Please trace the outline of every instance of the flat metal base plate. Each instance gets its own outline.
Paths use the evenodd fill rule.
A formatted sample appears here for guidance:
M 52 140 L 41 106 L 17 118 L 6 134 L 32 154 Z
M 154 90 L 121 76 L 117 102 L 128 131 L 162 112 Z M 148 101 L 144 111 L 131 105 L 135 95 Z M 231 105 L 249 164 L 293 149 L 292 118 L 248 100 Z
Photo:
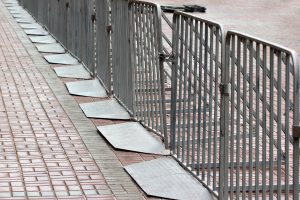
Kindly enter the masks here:
M 28 14 L 24 13 L 12 13 L 12 16 L 15 18 L 30 18 L 32 17 Z
M 73 65 L 75 66 L 58 67 L 54 68 L 54 69 L 56 73 L 59 77 L 72 78 L 89 79 L 91 78 L 91 76 L 89 72 L 81 65 Z
M 127 123 L 117 124 L 113 125 L 101 126 L 97 127 L 100 132 L 108 141 L 114 148 L 119 149 L 137 152 L 153 154 L 162 155 L 166 155 L 170 152 L 166 150 L 164 144 L 160 141 L 152 136 L 140 123 L 136 122 L 129 122 Z
M 24 10 L 21 6 L 17 5 L 15 5 L 9 4 L 11 5 L 6 5 L 7 9 L 10 10 Z
M 94 102 L 80 104 L 80 106 L 84 113 L 88 118 L 110 119 L 123 119 L 125 120 L 130 119 L 130 115 L 126 111 L 115 99 L 108 99 L 110 100 L 106 100 Z
M 65 53 L 65 49 L 58 43 L 53 43 L 55 44 L 44 44 L 36 45 L 37 48 L 39 52 L 46 53 Z
M 66 86 L 70 94 L 75 95 L 81 96 L 98 97 L 107 97 L 107 94 L 105 90 L 98 79 L 93 79 L 95 80 L 87 80 L 71 82 L 66 83 Z
M 32 23 L 34 24 L 20 24 L 21 28 L 26 29 L 42 29 L 42 27 L 38 24 L 36 23 Z
M 157 159 L 150 161 L 145 162 L 131 165 L 124 167 L 125 169 L 130 175 L 144 191 L 146 194 L 157 197 L 161 197 L 170 199 L 195 200 L 197 199 L 202 200 L 208 200 L 213 199 L 211 195 L 205 187 L 191 175 L 180 166 L 173 158 L 169 157 L 170 158 L 163 158 Z
M 10 10 L 10 13 L 13 14 L 25 14 L 27 13 L 23 10 Z
M 55 64 L 61 64 L 70 65 L 79 64 L 77 60 L 69 54 L 68 53 L 64 54 L 61 54 L 47 55 L 43 57 L 47 60 L 48 63 Z
M 37 22 L 36 21 L 30 18 L 19 18 L 15 20 L 19 23 L 24 23 L 29 24 Z
M 47 36 L 29 36 L 30 40 L 34 43 L 48 44 L 55 43 L 56 43 L 56 40 L 52 37 L 49 35 Z
M 49 35 L 49 33 L 43 29 L 26 29 L 24 30 L 27 35 L 33 35 L 44 36 Z

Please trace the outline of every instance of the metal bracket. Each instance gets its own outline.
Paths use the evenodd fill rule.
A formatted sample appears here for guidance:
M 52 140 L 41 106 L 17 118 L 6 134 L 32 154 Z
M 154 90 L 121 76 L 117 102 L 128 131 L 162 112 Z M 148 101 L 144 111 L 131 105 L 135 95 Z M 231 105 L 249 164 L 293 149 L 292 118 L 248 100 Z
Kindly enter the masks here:
M 169 54 L 159 53 L 159 59 L 163 62 L 172 62 L 174 58 L 174 55 L 173 54 Z
M 106 28 L 108 33 L 112 31 L 112 27 L 113 26 L 110 25 L 106 26 Z
M 70 8 L 70 2 L 66 2 L 66 8 Z
M 220 83 L 219 86 L 220 91 L 221 95 L 228 96 L 229 96 L 230 91 L 229 90 L 229 84 Z
M 300 138 L 300 126 L 299 125 L 297 126 L 293 126 L 292 129 L 292 134 L 294 138 Z
M 91 19 L 93 22 L 96 21 L 96 14 L 95 13 L 91 15 Z

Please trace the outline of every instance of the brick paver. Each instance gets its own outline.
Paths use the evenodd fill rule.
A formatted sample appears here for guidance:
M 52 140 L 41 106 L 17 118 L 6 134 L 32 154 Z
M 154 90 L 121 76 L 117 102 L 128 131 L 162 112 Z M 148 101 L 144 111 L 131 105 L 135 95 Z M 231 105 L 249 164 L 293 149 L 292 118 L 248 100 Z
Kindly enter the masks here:
M 0 0 L 0 138 L 0 199 L 145 199 L 145 196 L 125 172 L 122 167 L 122 163 L 132 163 L 155 158 L 154 156 L 118 151 L 114 151 L 97 132 L 94 124 L 84 116 L 74 98 L 68 94 L 62 82 L 56 76 L 51 68 L 37 51 L 24 32 L 15 21 Z M 107 124 L 105 120 L 96 123 Z

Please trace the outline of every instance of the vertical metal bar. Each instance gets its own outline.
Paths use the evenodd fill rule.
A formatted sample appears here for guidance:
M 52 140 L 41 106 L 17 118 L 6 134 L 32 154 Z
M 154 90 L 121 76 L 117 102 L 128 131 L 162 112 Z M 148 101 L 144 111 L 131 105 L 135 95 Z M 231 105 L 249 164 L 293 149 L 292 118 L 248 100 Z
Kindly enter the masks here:
M 180 29 L 180 38 L 181 36 L 180 51 L 181 51 L 180 58 L 179 77 L 179 90 L 178 115 L 178 135 L 177 140 L 178 138 L 177 145 L 177 157 L 180 158 L 181 156 L 181 145 L 180 141 L 182 140 L 181 134 L 181 130 L 182 106 L 182 101 L 183 103 L 182 94 L 182 78 L 184 67 L 184 62 L 183 64 L 184 56 L 183 51 L 184 45 L 184 41 L 185 37 L 184 30 L 185 21 L 183 17 L 181 15 L 180 20 L 181 18 Z
M 201 129 L 202 125 L 201 116 L 202 109 L 201 105 L 202 101 L 202 71 L 203 53 L 203 23 L 204 22 L 200 21 L 200 35 L 199 54 L 199 75 L 198 86 L 199 84 L 198 91 L 198 124 L 197 131 L 198 129 L 197 140 L 197 153 L 198 151 L 197 160 L 197 167 L 198 165 L 197 172 L 196 172 L 199 177 L 200 174 L 200 166 L 201 156 L 203 156 L 203 154 L 201 154 Z M 203 136 L 202 139 L 204 139 Z M 202 147 L 203 149 L 203 146 Z
M 282 164 L 282 153 L 281 149 L 282 143 L 281 145 L 282 131 L 282 125 L 283 124 L 279 123 L 277 125 L 277 147 L 278 145 L 277 152 L 277 188 L 278 186 L 277 195 L 277 199 L 279 200 L 281 199 L 282 187 L 282 172 L 281 168 Z M 281 122 L 282 120 L 282 116 L 279 112 L 282 112 L 282 100 L 281 102 L 282 96 L 282 52 L 278 51 L 277 56 L 277 83 L 278 81 L 277 90 L 278 94 L 277 95 L 277 108 L 279 114 L 278 115 L 278 122 Z
M 240 106 L 237 106 L 236 110 L 237 114 L 236 137 L 236 189 L 236 198 L 239 199 L 240 191 L 240 124 L 241 110 Z M 238 35 L 237 40 L 237 105 L 241 105 L 241 88 L 240 84 L 241 80 L 241 39 Z
M 151 89 L 150 87 L 149 89 L 149 82 L 148 73 L 149 75 L 148 68 L 149 54 L 147 40 L 148 42 L 147 19 L 148 21 L 147 16 L 148 9 L 146 5 L 141 4 L 142 6 L 142 14 L 141 12 L 143 19 L 143 53 L 144 51 L 143 59 L 144 61 L 143 70 L 144 68 L 143 73 L 144 87 L 142 93 L 143 91 L 144 97 L 144 103 L 145 107 L 144 107 L 143 111 L 147 120 L 144 123 L 148 126 L 150 126 L 150 119 L 151 121 L 149 102 L 149 93 Z
M 218 63 L 219 53 L 220 35 L 220 31 L 217 27 L 216 29 L 215 36 L 215 59 L 214 63 L 215 73 L 215 82 L 214 84 L 215 88 L 214 95 L 215 93 L 214 108 L 214 128 L 213 126 L 214 136 L 213 155 L 213 189 L 215 190 L 217 187 L 217 161 L 218 153 L 219 153 L 217 148 L 218 148 L 218 123 L 219 119 L 218 114 L 219 113 L 218 108 L 219 94 L 218 96 L 219 90 L 218 91 L 219 79 L 219 69 L 221 66 L 220 67 Z
M 133 87 L 134 85 L 134 102 L 133 115 L 137 117 L 139 119 L 140 112 L 139 105 L 139 99 L 138 92 L 135 92 L 136 89 L 137 91 L 138 86 L 138 82 L 139 82 L 137 74 L 138 74 L 137 67 L 137 45 L 136 47 L 138 31 L 136 30 L 137 28 L 137 23 L 136 6 L 135 4 L 131 4 L 131 5 L 129 8 L 129 20 L 131 29 L 130 36 L 130 43 L 132 51 L 131 52 L 131 62 L 133 66 L 133 70 L 134 78 L 133 83 L 134 81 Z
M 207 123 L 206 118 L 207 112 L 206 114 L 207 102 L 207 90 L 208 68 L 208 48 L 209 50 L 208 43 L 208 26 L 205 22 L 204 26 L 205 28 L 205 37 L 204 56 L 204 71 L 203 69 L 204 77 L 204 85 L 203 83 L 204 91 L 203 112 L 203 127 L 202 125 L 203 132 L 202 153 L 202 163 L 206 163 L 206 139 Z M 208 178 L 206 176 L 206 171 L 205 173 L 206 168 L 204 164 L 203 166 L 202 177 L 202 179 Z
M 270 123 L 269 121 L 270 129 L 269 133 L 270 141 L 270 146 L 269 150 L 270 152 L 269 159 L 270 157 L 269 166 L 269 174 L 270 178 L 269 183 L 269 199 L 273 200 L 274 189 L 273 184 L 274 180 L 273 176 L 274 172 L 274 152 L 273 154 L 274 148 L 273 149 L 274 143 L 274 134 L 273 136 L 274 128 L 274 122 L 273 124 L 274 118 L 274 74 L 274 49 L 272 48 L 270 48 Z
M 267 144 L 266 146 L 267 134 L 267 128 L 266 124 L 267 116 L 267 80 L 267 46 L 265 45 L 263 45 L 263 100 L 262 105 L 263 103 L 263 108 L 262 112 L 263 114 L 262 137 L 262 142 L 263 144 L 262 149 L 263 153 L 262 158 L 262 199 L 266 199 L 266 161 L 267 157 L 266 152 Z
M 159 94 L 155 91 L 159 90 L 157 88 L 159 87 L 156 78 L 156 74 L 158 73 L 155 66 L 157 58 L 156 56 L 157 51 L 155 47 L 156 41 L 155 37 L 152 37 L 151 48 L 152 53 L 153 51 L 153 65 L 152 69 L 153 73 L 153 80 L 155 80 L 155 82 L 153 84 L 154 90 L 155 88 L 154 95 L 154 100 L 155 102 L 159 102 L 160 101 Z M 159 117 L 160 116 L 160 112 L 159 103 L 155 103 L 155 116 L 156 118 Z M 155 19 L 152 14 L 151 17 L 152 22 L 151 20 L 150 30 L 154 30 Z M 156 121 L 156 130 L 159 130 L 159 124 L 157 118 Z M 154 12 L 156 11 L 151 11 Z
M 199 41 L 197 38 L 199 34 L 199 23 L 196 19 L 195 22 L 195 27 L 194 36 L 195 40 L 194 51 L 194 64 L 193 62 L 194 68 L 194 73 L 193 82 L 194 80 L 193 89 L 193 109 L 192 114 L 193 112 L 192 133 L 192 165 L 192 169 L 195 169 L 195 142 L 197 138 L 196 137 L 196 126 L 197 120 L 196 122 L 197 112 L 197 89 L 197 81 L 200 70 L 198 70 L 200 67 L 200 65 L 198 65 L 198 45 Z M 199 152 L 197 150 L 196 154 L 198 157 Z M 198 164 L 197 167 L 198 169 Z
M 190 151 L 191 145 L 190 147 L 191 133 L 191 115 L 192 91 L 192 76 L 193 66 L 192 68 L 193 62 L 193 53 L 194 55 L 193 49 L 193 45 L 194 41 L 193 34 L 194 33 L 193 28 L 193 19 L 190 19 L 189 24 L 189 40 L 188 57 L 190 57 L 185 59 L 189 59 L 187 68 L 189 71 L 187 83 L 188 85 L 188 96 L 187 94 L 188 99 L 188 103 L 187 124 L 187 156 L 186 165 L 189 166 L 190 166 Z
M 174 28 L 172 34 L 172 47 L 173 51 L 174 59 L 172 62 L 172 82 L 171 89 L 172 87 L 171 100 L 171 126 L 170 130 L 171 144 L 171 151 L 175 154 L 176 154 L 176 150 L 178 146 L 177 144 L 176 146 L 176 138 L 177 129 L 176 131 L 177 117 L 176 115 L 177 111 L 177 92 L 178 94 L 177 85 L 178 79 L 177 74 L 178 76 L 178 71 L 179 53 L 179 48 L 180 38 L 179 40 L 180 15 L 179 15 L 175 13 L 173 17 L 173 24 Z
M 212 131 L 213 107 L 213 82 L 214 80 L 213 75 L 214 77 L 213 54 L 214 47 L 213 42 L 213 34 L 214 36 L 213 26 L 210 26 L 209 29 L 209 44 L 210 42 L 209 47 L 209 95 L 208 101 L 209 106 L 208 127 L 208 150 L 207 154 L 208 158 L 207 162 L 208 162 L 207 176 L 207 180 L 208 184 L 210 184 L 211 170 L 211 160 L 212 154 L 211 156 L 212 141 L 212 137 L 213 131 Z
M 144 90 L 143 86 L 145 86 L 144 69 L 144 60 L 143 55 L 144 57 L 143 48 L 143 36 L 142 32 L 143 28 L 143 19 L 142 10 L 143 8 L 141 4 L 138 4 L 139 25 L 137 26 L 139 27 L 138 32 L 140 33 L 139 36 L 139 67 L 138 65 L 139 69 L 138 72 L 140 76 L 139 78 L 140 86 L 138 90 L 138 92 L 141 98 L 140 97 L 141 102 L 140 103 L 141 107 L 140 112 L 141 110 L 141 118 L 142 122 L 144 122 L 146 121 L 146 117 L 144 112 L 145 104 L 145 98 L 143 94 L 143 90 Z
M 159 6 L 156 6 L 156 16 L 160 16 L 159 17 L 155 17 L 155 21 L 154 19 L 156 29 L 155 34 L 157 39 L 156 40 L 157 49 L 156 56 L 158 57 L 157 62 L 158 79 L 156 79 L 161 81 L 158 81 L 159 91 L 158 89 L 159 95 L 159 99 L 161 99 L 159 106 L 160 112 L 159 119 L 156 120 L 159 121 L 161 127 L 161 134 L 163 135 L 166 149 L 167 148 L 169 148 L 169 141 L 167 131 L 166 113 L 165 102 L 166 102 L 165 97 L 165 88 L 164 83 L 165 85 L 164 72 L 164 60 L 159 57 L 160 54 L 161 56 L 163 52 L 162 41 L 162 37 L 161 16 L 161 10 Z
M 260 178 L 259 171 L 259 167 L 260 169 L 259 162 L 260 155 L 259 154 L 260 145 L 259 147 L 260 141 L 259 135 L 260 125 L 260 87 L 261 89 L 260 82 L 260 57 L 261 59 L 260 53 L 261 55 L 260 44 L 258 43 L 256 43 L 256 66 L 255 64 L 256 70 L 256 98 L 255 102 L 256 108 L 255 107 L 256 112 L 255 121 L 255 199 L 258 199 L 259 197 L 259 176 Z
M 187 85 L 188 67 L 188 63 L 189 39 L 189 27 L 188 25 L 191 19 L 184 17 L 185 21 L 185 30 L 184 53 L 184 70 L 183 93 L 183 115 L 182 134 L 182 158 L 181 160 L 183 163 L 186 162 L 185 152 L 186 150 L 186 114 L 188 113 L 186 113 L 187 95 Z
M 243 121 L 242 146 L 243 144 L 242 151 L 242 199 L 246 199 L 246 183 L 247 179 L 246 174 L 246 162 L 247 152 L 246 154 L 247 148 L 246 150 L 247 142 L 247 135 L 246 137 L 247 125 L 247 100 L 247 58 L 248 60 L 247 51 L 247 41 L 245 38 L 242 42 L 243 46 L 243 91 L 243 95 L 242 99 L 243 103 L 242 102 L 243 108 Z
M 152 25 L 154 12 L 155 12 L 152 7 L 151 8 L 149 5 L 147 15 L 148 13 L 147 20 L 148 34 L 147 39 L 148 37 L 148 43 L 147 43 L 149 54 L 149 85 L 150 89 L 149 93 L 150 99 L 148 99 L 148 103 L 150 107 L 151 125 L 149 125 L 152 129 L 157 130 L 158 127 L 156 126 L 155 128 L 155 124 L 157 125 L 157 123 L 153 124 L 156 120 L 155 121 L 155 117 L 157 118 L 156 110 L 153 105 L 157 105 L 159 103 L 156 101 L 154 101 L 154 96 L 156 89 L 156 84 L 154 83 L 156 80 L 154 74 L 153 66 L 153 62 L 155 62 L 155 57 L 152 46 L 152 42 L 153 38 L 151 32 L 153 26 Z
M 299 114 L 300 110 L 299 106 L 300 102 L 299 89 L 300 83 L 299 64 L 297 55 L 294 51 L 292 54 L 292 58 L 294 73 L 294 78 L 293 82 L 294 90 L 293 96 L 294 106 L 293 125 L 295 126 L 299 126 Z M 294 137 L 293 140 L 293 199 L 295 200 L 299 200 L 299 137 Z
M 289 132 L 289 128 L 288 123 L 289 125 L 290 107 L 290 96 L 289 92 L 286 92 L 285 112 L 285 122 L 286 126 L 285 131 L 285 152 L 286 156 L 285 157 L 285 198 L 288 199 L 289 197 L 289 178 L 290 180 L 289 173 L 289 150 L 289 146 L 290 142 L 289 141 L 289 137 L 290 133 Z M 290 60 L 290 55 L 286 55 L 286 69 L 285 73 L 286 73 L 285 83 L 286 91 L 289 91 L 290 85 Z
M 249 183 L 248 181 L 249 187 L 249 199 L 252 199 L 252 194 L 253 188 L 252 184 L 253 164 L 253 123 L 253 103 L 250 103 L 249 108 Z M 254 56 L 253 41 L 249 41 L 249 49 L 250 47 L 249 54 L 249 76 L 250 80 L 249 87 L 249 102 L 254 102 L 253 99 L 253 88 L 254 90 L 253 81 L 253 62 Z
M 234 107 L 235 101 L 235 79 L 236 75 L 235 72 L 236 68 L 235 64 L 236 50 L 236 38 L 235 36 L 231 36 L 232 40 L 231 49 L 231 60 L 230 67 L 232 80 L 231 81 L 231 95 L 230 99 L 231 107 L 230 113 L 231 113 L 230 135 L 230 199 L 233 199 L 234 197 L 234 186 L 233 188 L 234 182 L 234 155 L 235 145 L 234 147 L 235 141 L 235 105 Z M 229 59 L 227 62 L 228 62 L 229 65 Z M 228 52 L 227 52 L 228 54 L 230 53 Z
M 219 199 L 227 200 L 229 193 L 229 184 L 232 179 L 231 174 L 229 179 L 229 174 L 233 169 L 229 167 L 229 153 L 231 154 L 232 150 L 231 145 L 229 140 L 230 135 L 232 135 L 232 131 L 229 130 L 230 126 L 229 121 L 232 120 L 233 116 L 229 115 L 230 109 L 230 103 L 232 103 L 230 99 L 235 90 L 231 90 L 230 92 L 226 94 L 221 91 L 220 97 L 221 95 L 220 122 L 220 147 L 219 154 L 220 158 L 219 183 L 219 192 L 220 196 Z M 235 50 L 235 39 L 231 34 L 227 34 L 227 35 L 224 41 L 224 33 L 221 29 L 222 38 L 221 57 L 221 83 L 229 87 L 230 87 L 230 84 L 233 85 L 234 75 L 232 77 L 231 74 L 234 74 L 234 65 L 232 65 L 232 58 L 234 54 Z

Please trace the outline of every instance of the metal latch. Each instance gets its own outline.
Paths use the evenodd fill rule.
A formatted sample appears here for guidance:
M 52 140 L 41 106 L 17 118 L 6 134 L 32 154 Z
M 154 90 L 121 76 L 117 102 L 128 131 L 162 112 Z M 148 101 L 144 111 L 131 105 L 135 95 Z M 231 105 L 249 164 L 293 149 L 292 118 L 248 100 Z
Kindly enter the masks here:
M 91 15 L 91 19 L 93 22 L 96 21 L 96 14 L 95 13 Z
M 230 91 L 229 90 L 229 84 L 220 83 L 219 87 L 221 95 L 229 96 Z
M 112 31 L 112 27 L 113 26 L 110 25 L 106 26 L 106 28 L 108 33 Z
M 294 138 L 300 138 L 300 126 L 293 126 L 292 130 L 292 134 Z
M 173 54 L 169 54 L 159 53 L 159 59 L 164 62 L 172 62 L 174 58 L 174 55 Z

